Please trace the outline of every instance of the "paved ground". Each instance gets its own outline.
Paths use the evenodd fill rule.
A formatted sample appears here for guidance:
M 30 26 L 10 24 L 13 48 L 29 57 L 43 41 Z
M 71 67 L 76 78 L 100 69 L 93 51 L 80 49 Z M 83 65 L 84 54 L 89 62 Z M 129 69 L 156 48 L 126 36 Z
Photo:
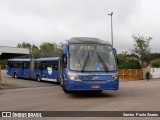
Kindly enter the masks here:
M 5 81 L 6 71 L 4 70 L 2 70 L 2 74 L 3 82 L 2 80 L 3 85 L 2 83 L 2 88 L 4 89 L 8 88 L 8 89 L 23 88 L 39 87 L 51 86 L 58 85 L 56 84 L 55 84 L 52 82 L 43 81 L 42 83 L 40 82 L 35 81 L 37 80 L 22 79 L 14 79 L 10 76 L 7 76 L 6 80 Z
M 13 88 L 7 87 L 4 86 L 0 91 L 0 111 L 56 111 L 160 111 L 160 79 L 157 79 L 149 81 L 142 80 L 140 81 L 136 81 L 120 82 L 120 89 L 117 91 L 105 91 L 99 94 L 82 92 L 80 93 L 65 94 L 62 90 L 60 86 L 57 84 L 45 82 L 37 82 L 32 80 L 14 79 L 10 78 L 13 80 Z M 98 119 L 96 118 L 90 118 L 86 117 L 82 119 Z M 108 119 L 112 119 L 125 119 L 124 118 L 110 118 Z M 148 120 L 153 119 L 159 119 L 157 118 L 147 118 Z M 57 119 L 66 119 L 64 118 L 54 118 Z M 138 118 L 131 118 L 136 120 Z M 75 119 L 73 118 L 66 118 L 69 119 Z M 8 79 L 7 83 L 9 83 L 9 79 Z M 106 119 L 105 117 L 100 119 Z M 143 117 L 138 119 L 144 119 Z M 81 119 L 80 117 L 76 119 Z M 130 118 L 125 118 L 126 119 L 130 119 Z

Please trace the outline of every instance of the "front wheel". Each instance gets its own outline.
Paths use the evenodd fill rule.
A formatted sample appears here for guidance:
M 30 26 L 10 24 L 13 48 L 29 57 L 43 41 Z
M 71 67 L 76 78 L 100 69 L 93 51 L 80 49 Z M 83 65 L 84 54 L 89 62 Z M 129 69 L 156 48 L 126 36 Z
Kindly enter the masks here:
M 63 81 L 64 80 L 60 79 L 60 86 L 63 87 Z
M 63 83 L 62 87 L 64 92 L 66 93 L 70 93 L 72 91 L 69 91 L 66 89 L 64 80 L 63 79 Z
M 96 93 L 100 93 L 104 91 L 102 90 L 98 90 L 94 91 Z

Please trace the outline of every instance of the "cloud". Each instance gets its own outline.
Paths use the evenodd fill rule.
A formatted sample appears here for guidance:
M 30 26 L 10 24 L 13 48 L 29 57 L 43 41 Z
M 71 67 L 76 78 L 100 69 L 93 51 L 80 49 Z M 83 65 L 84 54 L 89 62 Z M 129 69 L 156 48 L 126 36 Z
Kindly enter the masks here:
M 160 18 L 157 14 L 158 8 L 160 2 L 147 0 L 110 0 L 37 0 L 1 0 L 0 3 L 0 40 L 0 45 L 4 45 L 15 46 L 19 43 L 24 42 L 28 42 L 32 44 L 39 45 L 43 42 L 57 42 L 55 43 L 65 42 L 65 39 L 68 39 L 72 37 L 81 36 L 98 37 L 105 40 L 110 41 L 110 18 L 107 14 L 114 11 L 113 18 L 114 42 L 115 47 L 120 51 L 127 50 L 132 47 L 133 43 L 131 35 L 139 33 L 146 36 L 150 36 L 158 40 L 158 31 L 157 26 L 159 26 L 158 22 Z M 153 44 L 156 42 L 152 42 L 152 46 L 154 49 L 157 44 Z M 150 13 L 153 19 L 150 19 L 148 13 Z

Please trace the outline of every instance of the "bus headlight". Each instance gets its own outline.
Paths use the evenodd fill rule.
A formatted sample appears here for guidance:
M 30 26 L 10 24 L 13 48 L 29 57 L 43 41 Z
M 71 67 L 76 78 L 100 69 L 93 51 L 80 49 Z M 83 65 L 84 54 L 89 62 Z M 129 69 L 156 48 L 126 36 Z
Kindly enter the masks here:
M 114 80 L 118 80 L 118 76 L 114 76 L 113 79 Z
M 76 76 L 69 76 L 70 80 L 72 80 L 77 81 L 78 79 L 78 77 Z
M 68 76 L 70 80 L 75 81 L 82 81 L 80 80 L 79 80 L 78 75 L 73 73 L 67 73 Z

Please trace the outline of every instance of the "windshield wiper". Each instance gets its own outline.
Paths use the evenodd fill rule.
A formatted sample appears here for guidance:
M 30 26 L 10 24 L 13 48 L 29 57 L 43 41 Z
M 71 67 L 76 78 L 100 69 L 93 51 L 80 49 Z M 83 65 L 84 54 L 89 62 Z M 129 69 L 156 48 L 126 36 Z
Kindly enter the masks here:
M 86 57 L 82 68 L 82 72 L 84 72 L 85 67 L 89 58 L 89 51 L 87 56 L 88 57 Z
M 99 54 L 97 50 L 97 52 L 98 58 L 102 64 L 105 71 L 108 72 L 108 67 L 107 66 L 100 55 Z

